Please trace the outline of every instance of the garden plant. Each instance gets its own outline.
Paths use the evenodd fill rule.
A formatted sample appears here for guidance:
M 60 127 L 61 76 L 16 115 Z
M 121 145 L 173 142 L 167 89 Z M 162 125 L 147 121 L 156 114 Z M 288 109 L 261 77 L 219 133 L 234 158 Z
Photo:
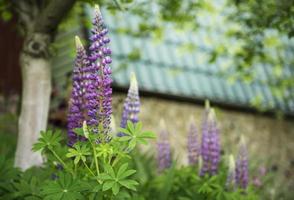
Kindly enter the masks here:
M 120 128 L 116 129 L 112 122 L 112 106 L 111 51 L 107 44 L 111 41 L 107 36 L 108 30 L 103 20 L 98 6 L 96 6 L 89 49 L 87 52 L 78 37 L 76 37 L 76 56 L 73 73 L 72 92 L 68 112 L 68 133 L 66 138 L 59 130 L 43 131 L 33 150 L 41 153 L 46 162 L 41 166 L 31 168 L 24 171 L 13 167 L 11 161 L 1 157 L 0 164 L 0 199 L 20 199 L 28 200 L 45 199 L 50 200 L 99 199 L 135 199 L 139 200 L 164 199 L 186 200 L 190 199 L 205 200 L 219 200 L 260 199 L 258 189 L 250 180 L 247 148 L 245 139 L 241 136 L 238 155 L 235 162 L 234 155 L 224 156 L 221 153 L 220 132 L 214 109 L 207 104 L 204 112 L 200 142 L 197 127 L 192 117 L 190 124 L 190 130 L 187 138 L 188 166 L 179 167 L 172 157 L 171 145 L 169 141 L 169 133 L 164 127 L 157 137 L 157 160 L 150 154 L 145 155 L 139 149 L 138 144 L 148 144 L 148 140 L 156 139 L 156 134 L 142 129 L 142 123 L 139 119 L 140 104 L 137 81 L 135 75 L 131 75 L 130 86 L 127 97 L 124 103 Z

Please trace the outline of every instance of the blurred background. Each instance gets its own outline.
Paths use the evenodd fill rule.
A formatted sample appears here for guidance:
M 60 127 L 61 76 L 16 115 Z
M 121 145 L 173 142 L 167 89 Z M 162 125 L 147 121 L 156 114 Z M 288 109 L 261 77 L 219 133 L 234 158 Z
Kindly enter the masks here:
M 195 117 L 200 128 L 204 106 L 204 102 L 207 98 L 216 109 L 218 121 L 220 125 L 223 153 L 236 152 L 236 143 L 242 133 L 247 138 L 251 165 L 255 168 L 264 165 L 273 175 L 274 179 L 267 191 L 279 199 L 293 199 L 294 183 L 294 42 L 294 0 L 262 0 L 258 1 L 228 0 L 213 0 L 209 1 L 197 0 L 178 1 L 174 0 L 156 0 L 152 1 L 134 0 L 107 0 L 103 1 L 77 1 L 58 27 L 53 42 L 49 45 L 52 80 L 52 88 L 49 118 L 49 127 L 66 128 L 67 103 L 70 95 L 71 85 L 71 76 L 75 54 L 74 36 L 79 35 L 87 46 L 92 15 L 92 3 L 99 3 L 110 34 L 113 63 L 113 108 L 116 121 L 119 125 L 124 100 L 129 84 L 129 76 L 132 71 L 136 74 L 140 90 L 141 106 L 140 118 L 146 129 L 158 132 L 159 119 L 164 118 L 170 135 L 175 158 L 182 164 L 188 163 L 185 155 L 187 128 L 187 123 L 191 115 Z M 25 32 L 20 23 L 20 15 L 13 8 L 14 1 L 2 1 L 0 5 L 1 18 L 0 23 L 0 126 L 0 154 L 14 156 L 17 136 L 17 121 L 20 111 L 22 88 L 22 79 L 19 59 L 25 40 Z M 34 5 L 39 0 L 24 0 Z

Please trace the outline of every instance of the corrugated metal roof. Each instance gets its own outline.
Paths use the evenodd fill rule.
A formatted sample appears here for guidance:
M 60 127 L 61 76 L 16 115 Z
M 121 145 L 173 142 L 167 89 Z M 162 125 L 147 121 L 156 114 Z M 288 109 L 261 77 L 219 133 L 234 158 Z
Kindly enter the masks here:
M 130 28 L 137 27 L 138 19 L 127 13 L 121 13 L 113 15 L 106 11 L 103 12 L 106 23 L 110 30 L 111 46 L 113 53 L 113 64 L 112 62 L 114 84 L 121 87 L 128 87 L 130 71 L 134 71 L 137 75 L 140 89 L 147 91 L 197 99 L 208 99 L 212 101 L 223 102 L 230 104 L 239 105 L 248 107 L 252 105 L 253 100 L 259 98 L 261 104 L 269 108 L 282 111 L 288 113 L 294 113 L 294 100 L 285 101 L 276 98 L 272 93 L 269 86 L 262 82 L 273 78 L 273 74 L 266 66 L 262 65 L 258 66 L 258 80 L 254 81 L 249 84 L 241 81 L 230 83 L 226 78 L 230 74 L 224 74 L 223 66 L 231 63 L 224 58 L 219 59 L 214 63 L 209 63 L 208 49 L 213 48 L 213 42 L 219 39 L 217 33 L 206 34 L 205 30 L 201 30 L 196 34 L 175 32 L 166 25 L 165 36 L 164 40 L 160 42 L 156 41 L 150 37 L 136 37 L 120 32 L 121 28 Z M 56 78 L 71 70 L 72 58 L 66 58 L 63 62 L 58 62 L 55 67 L 68 66 L 54 74 Z M 190 52 L 179 53 L 179 49 L 182 43 L 192 41 L 197 44 L 197 49 Z M 135 53 L 139 50 L 139 58 L 131 61 L 127 58 L 133 53 Z M 293 76 L 294 72 L 287 68 L 288 72 L 284 76 Z M 57 59 L 58 60 L 64 55 L 60 52 Z M 61 41 L 65 38 L 61 37 L 57 42 Z M 91 8 L 86 11 L 91 14 Z M 70 32 L 66 38 L 71 37 Z M 122 67 L 122 63 L 128 63 Z M 231 74 L 230 69 L 227 71 Z

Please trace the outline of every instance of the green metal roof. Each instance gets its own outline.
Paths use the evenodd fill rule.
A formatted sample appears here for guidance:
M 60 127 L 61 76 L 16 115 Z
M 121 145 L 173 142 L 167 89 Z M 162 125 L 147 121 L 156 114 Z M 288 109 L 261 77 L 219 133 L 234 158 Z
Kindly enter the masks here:
M 253 98 L 260 97 L 263 105 L 274 110 L 280 110 L 289 114 L 294 113 L 294 100 L 285 101 L 275 98 L 268 85 L 264 85 L 263 81 L 269 79 L 272 74 L 266 66 L 262 65 L 258 66 L 258 75 L 259 79 L 254 81 L 249 84 L 241 81 L 230 83 L 227 79 L 232 72 L 228 70 L 228 74 L 224 74 L 223 66 L 227 64 L 228 60 L 221 58 L 214 63 L 208 62 L 208 49 L 213 48 L 213 40 L 219 40 L 217 32 L 213 33 L 201 30 L 196 34 L 177 32 L 173 30 L 166 24 L 164 39 L 158 42 L 150 37 L 135 37 L 121 32 L 122 29 L 136 27 L 139 22 L 137 18 L 127 13 L 120 13 L 113 15 L 108 12 L 103 10 L 103 15 L 110 30 L 111 46 L 113 54 L 113 61 L 112 65 L 114 73 L 113 74 L 114 85 L 127 88 L 129 84 L 129 75 L 132 70 L 136 73 L 139 84 L 141 90 L 184 97 L 199 99 L 208 99 L 214 102 L 221 102 L 229 104 L 251 107 Z M 197 45 L 197 49 L 193 51 L 181 53 L 179 50 L 182 44 L 191 41 Z M 55 75 L 57 78 L 63 74 L 71 70 L 72 61 L 66 59 L 65 63 L 60 63 L 54 67 L 69 66 L 62 69 L 64 70 L 57 70 L 59 74 Z M 294 72 L 286 67 L 285 76 L 293 76 Z M 139 52 L 139 57 L 130 61 L 129 57 L 133 54 Z M 72 37 L 74 30 L 63 38 Z M 207 33 L 212 41 L 207 41 Z M 91 16 L 91 9 L 86 10 Z M 61 35 L 58 40 L 63 40 Z M 60 52 L 59 57 L 62 57 L 62 52 Z

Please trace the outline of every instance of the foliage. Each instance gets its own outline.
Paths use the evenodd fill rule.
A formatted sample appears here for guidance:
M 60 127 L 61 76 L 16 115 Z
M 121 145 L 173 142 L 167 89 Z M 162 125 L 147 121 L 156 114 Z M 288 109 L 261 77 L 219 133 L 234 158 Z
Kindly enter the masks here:
M 227 172 L 227 168 L 223 161 L 220 169 L 218 174 L 214 176 L 209 176 L 199 177 L 199 166 L 188 166 L 176 167 L 175 162 L 172 167 L 159 174 L 153 171 L 154 165 L 150 162 L 145 162 L 149 160 L 144 155 L 139 162 L 140 166 L 136 165 L 138 169 L 138 173 L 141 173 L 141 176 L 146 176 L 149 181 L 141 181 L 139 188 L 138 193 L 143 195 L 136 197 L 139 199 L 182 199 L 180 200 L 197 199 L 201 200 L 208 199 L 218 199 L 222 200 L 239 199 L 249 200 L 250 199 L 260 199 L 257 188 L 251 186 L 245 190 L 238 189 L 234 190 L 229 190 L 226 186 Z M 141 163 L 145 163 L 142 166 Z
M 13 168 L 11 162 L 7 162 L 3 157 L 0 161 L 0 169 L 1 179 L 0 192 L 1 198 L 6 199 L 63 199 L 67 200 L 72 199 L 124 199 L 130 196 L 131 191 L 136 191 L 136 187 L 138 183 L 133 177 L 137 170 L 128 167 L 131 160 L 130 153 L 135 148 L 137 143 L 147 144 L 147 139 L 151 139 L 155 137 L 153 133 L 141 131 L 142 123 L 133 124 L 129 121 L 126 129 L 120 129 L 127 135 L 121 137 L 101 135 L 102 134 L 93 134 L 91 129 L 84 124 L 83 129 L 76 129 L 76 133 L 88 139 L 76 143 L 72 147 L 66 146 L 60 131 L 50 131 L 42 132 L 38 141 L 33 147 L 33 151 L 40 151 L 48 160 L 45 166 L 40 168 L 32 168 L 22 173 L 18 170 Z

